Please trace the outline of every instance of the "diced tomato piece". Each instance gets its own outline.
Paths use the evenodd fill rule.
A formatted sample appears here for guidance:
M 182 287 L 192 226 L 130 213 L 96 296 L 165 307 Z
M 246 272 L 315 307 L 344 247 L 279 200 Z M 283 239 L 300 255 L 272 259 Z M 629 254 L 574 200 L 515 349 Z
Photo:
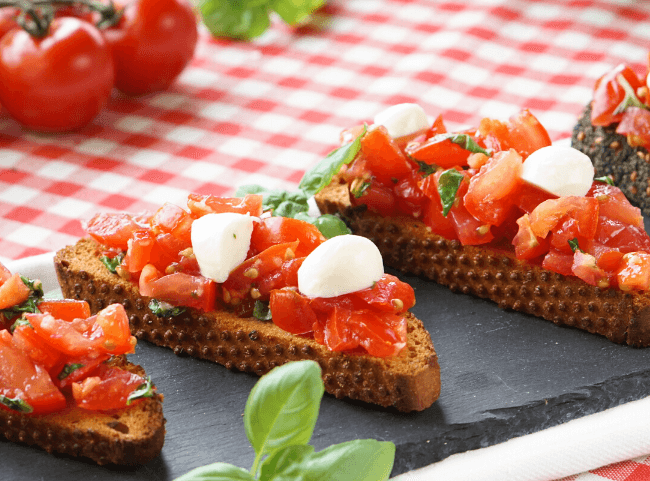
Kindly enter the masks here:
M 424 204 L 424 212 L 422 221 L 431 228 L 433 233 L 440 235 L 451 240 L 459 239 L 450 218 L 444 216 L 441 202 L 439 194 L 437 190 L 434 176 L 430 175 L 420 183 L 420 187 L 427 198 L 428 202 Z
M 616 271 L 620 266 L 624 253 L 617 249 L 608 247 L 594 242 L 592 248 L 593 254 L 596 258 L 598 267 L 606 271 L 611 272 Z
M 135 338 L 131 335 L 128 317 L 123 305 L 115 303 L 108 306 L 97 313 L 95 321 L 95 326 L 99 326 L 103 334 L 103 341 L 102 348 L 107 352 L 113 354 L 124 354 L 133 353 L 136 342 Z
M 396 184 L 393 190 L 395 194 L 397 207 L 398 211 L 404 214 L 417 218 L 422 218 L 423 210 L 426 198 L 418 184 L 423 178 L 420 172 L 414 171 L 405 177 Z
M 408 284 L 389 274 L 385 274 L 370 288 L 361 290 L 350 294 L 360 298 L 373 307 L 383 311 L 399 314 L 405 312 L 415 305 L 415 296 L 413 288 Z
M 150 263 L 154 264 L 161 271 L 165 272 L 168 265 L 181 262 L 183 255 L 181 254 L 191 247 L 191 242 L 188 243 L 180 239 L 169 233 L 160 233 L 155 237 L 155 241 L 150 256 Z
M 99 343 L 97 339 L 93 339 L 84 335 L 80 332 L 69 322 L 55 318 L 49 314 L 34 314 L 28 313 L 23 315 L 34 328 L 35 332 L 44 340 L 55 349 L 71 356 L 82 356 L 97 348 Z
M 386 357 L 396 355 L 403 349 L 406 344 L 407 334 L 407 322 L 404 317 L 384 312 L 380 315 L 368 310 L 366 311 L 356 311 L 352 313 L 348 322 L 355 334 L 359 338 L 359 343 L 370 355 L 378 357 Z
M 359 340 L 350 323 L 350 319 L 353 313 L 350 310 L 343 307 L 336 306 L 327 316 L 326 322 L 323 332 L 323 343 L 331 350 L 336 352 L 353 350 L 359 346 Z
M 80 382 L 76 382 L 72 383 L 72 391 L 73 397 L 77 405 L 84 409 L 96 411 L 107 411 L 121 409 L 127 406 L 128 396 L 146 381 L 141 376 L 127 371 L 102 364 L 95 375 L 87 378 Z
M 154 234 L 149 230 L 138 230 L 133 232 L 132 236 L 129 240 L 126 254 L 122 264 L 129 272 L 134 273 L 141 271 L 144 266 L 150 262 L 152 252 L 155 242 Z
M 42 337 L 38 336 L 31 326 L 25 324 L 16 326 L 13 333 L 12 340 L 13 345 L 29 357 L 36 363 L 42 366 L 48 371 L 63 359 L 63 353 L 51 347 Z
M 615 109 L 623 102 L 625 96 L 625 91 L 617 78 L 621 74 L 635 91 L 644 85 L 634 71 L 622 63 L 597 80 L 594 90 L 591 115 L 591 124 L 599 126 L 607 126 L 621 120 L 623 113 L 614 114 Z
M 361 135 L 366 127 L 366 125 L 362 124 L 344 130 L 339 134 L 340 145 L 344 145 L 354 141 L 359 135 Z
M 113 247 L 123 250 L 128 249 L 128 241 L 132 236 L 134 232 L 143 228 L 131 215 L 123 213 L 101 213 L 94 216 L 85 226 L 85 230 L 99 243 L 106 246 Z
M 37 308 L 43 313 L 51 314 L 54 318 L 70 321 L 78 318 L 85 319 L 91 316 L 90 306 L 85 300 L 63 299 L 61 300 L 47 299 L 39 302 Z
M 154 215 L 150 221 L 151 228 L 154 234 L 166 233 L 171 234 L 182 241 L 187 245 L 191 245 L 191 226 L 193 219 L 189 213 L 180 207 L 170 203 L 165 203 Z
M 270 297 L 270 307 L 273 323 L 282 329 L 293 334 L 301 335 L 310 333 L 313 329 L 314 323 L 317 323 L 317 317 L 310 305 L 310 301 L 293 289 L 284 288 L 271 291 Z
M 530 225 L 530 220 L 528 214 L 525 214 L 516 221 L 519 227 L 519 229 L 512 242 L 515 248 L 515 254 L 518 259 L 533 259 L 545 254 L 549 251 L 549 240 L 535 236 Z
M 110 358 L 112 354 L 94 352 L 87 355 L 79 357 L 68 357 L 63 359 L 49 370 L 54 382 L 61 390 L 93 374 L 96 369 L 104 362 Z
M 4 329 L 0 334 L 0 395 L 16 400 L 21 400 L 28 404 L 34 414 L 44 414 L 61 410 L 66 406 L 65 398 L 52 381 L 47 371 L 36 363 L 12 344 L 12 336 Z M 0 409 L 9 409 L 5 404 L 0 403 Z
M 631 147 L 635 147 L 639 146 L 646 147 L 650 146 L 650 110 L 638 107 L 630 106 L 625 111 L 616 129 L 617 133 L 627 136 L 627 142 Z
M 470 214 L 477 219 L 491 225 L 499 225 L 507 219 L 514 206 L 513 195 L 518 189 L 521 182 L 522 157 L 512 149 L 505 152 L 498 152 L 482 167 L 478 173 L 471 178 L 467 192 L 463 199 L 465 206 Z
M 615 248 L 624 253 L 639 251 L 650 251 L 650 237 L 643 228 L 638 227 L 626 224 L 618 220 L 610 219 L 604 216 L 599 216 L 598 221 L 597 229 L 594 237 L 595 241 L 608 247 Z
M 608 184 L 595 181 L 586 196 L 596 198 L 599 202 L 599 215 L 631 225 L 641 228 L 643 228 L 643 217 L 639 208 L 632 205 L 619 188 Z
M 281 268 L 283 281 L 284 285 L 288 287 L 298 287 L 298 271 L 305 259 L 305 257 L 301 257 L 285 261 L 284 261 Z
M 405 156 L 399 146 L 390 136 L 386 128 L 380 125 L 369 129 L 361 140 L 361 151 L 366 160 L 366 168 L 380 183 L 387 186 L 391 186 L 415 169 L 415 167 Z
M 553 199 L 557 199 L 557 196 L 546 191 L 534 185 L 522 180 L 517 191 L 513 195 L 515 204 L 524 212 L 530 214 L 540 204 L 546 200 Z
M 139 286 L 141 294 L 169 303 L 175 306 L 184 306 L 191 307 L 208 312 L 214 310 L 216 306 L 216 285 L 213 280 L 205 277 L 178 272 L 167 275 L 163 275 L 149 263 L 143 270 L 139 282 Z
M 573 275 L 573 263 L 574 255 L 561 252 L 555 249 L 551 248 L 549 252 L 545 256 L 542 263 L 542 267 L 548 270 L 568 276 Z
M 294 254 L 298 257 L 305 257 L 326 239 L 316 226 L 307 222 L 297 219 L 281 217 L 269 217 L 255 224 L 251 238 L 251 251 L 256 254 L 261 252 L 273 245 L 290 242 L 297 240 L 300 242 Z
M 263 199 L 262 195 L 252 194 L 248 194 L 241 198 L 231 198 L 219 197 L 211 195 L 203 195 L 191 193 L 188 197 L 188 208 L 194 216 L 199 217 L 211 213 L 221 213 L 230 212 L 244 214 L 248 214 L 258 217 L 262 214 Z
M 14 274 L 0 285 L 0 309 L 6 309 L 21 304 L 28 299 L 31 291 L 23 281 L 19 274 Z
M 525 109 L 510 118 L 508 123 L 486 118 L 481 120 L 479 127 L 479 132 L 482 137 L 486 139 L 492 135 L 498 139 L 498 145 L 501 150 L 507 150 L 511 148 L 515 150 L 525 159 L 533 152 L 543 147 L 551 145 L 551 140 L 546 130 L 533 114 L 529 110 Z
M 565 218 L 555 227 L 547 239 L 550 239 L 551 246 L 558 250 L 569 254 L 573 253 L 573 249 L 569 243 L 570 242 L 577 242 L 579 247 L 583 250 L 590 251 L 593 242 L 592 238 L 585 237 L 580 231 L 578 221 L 572 218 Z
M 10 278 L 12 275 L 11 271 L 5 266 L 1 263 L 0 264 L 0 285 Z
M 638 290 L 642 291 L 647 290 L 650 286 L 650 254 L 646 252 L 634 252 L 623 255 L 622 265 L 617 274 L 618 286 L 622 291 Z
M 587 283 L 591 285 L 603 288 L 609 287 L 610 282 L 605 271 L 599 267 L 598 267 L 596 259 L 593 255 L 581 252 L 580 250 L 576 250 L 573 260 L 572 269 L 573 274 Z
M 546 238 L 549 232 L 563 223 L 565 219 L 570 217 L 576 221 L 576 226 L 578 234 L 585 239 L 593 239 L 595 234 L 598 221 L 598 212 L 599 204 L 597 200 L 593 198 L 572 196 L 567 196 L 556 199 L 552 199 L 542 202 L 530 215 L 531 228 L 537 237 Z
M 416 160 L 431 165 L 435 165 L 446 169 L 456 166 L 464 166 L 469 164 L 467 163 L 470 152 L 449 139 L 437 139 L 434 137 L 419 144 L 414 143 L 406 147 L 406 153 Z
M 246 260 L 232 271 L 222 286 L 224 295 L 224 302 L 236 305 L 253 294 L 250 290 L 255 289 L 254 298 L 267 301 L 272 290 L 286 287 L 282 268 L 284 263 L 295 258 L 295 253 L 300 241 L 294 241 L 269 247 L 259 254 Z
M 375 212 L 384 217 L 390 217 L 395 215 L 397 210 L 397 204 L 395 196 L 392 189 L 377 182 L 374 179 L 357 186 L 361 191 L 360 193 L 353 187 L 350 197 L 351 204 L 355 206 L 362 205 L 366 205 L 370 211 Z
M 426 132 L 426 137 L 429 138 L 439 134 L 443 134 L 447 133 L 447 129 L 444 123 L 442 114 L 439 114 L 434 121 L 430 129 Z

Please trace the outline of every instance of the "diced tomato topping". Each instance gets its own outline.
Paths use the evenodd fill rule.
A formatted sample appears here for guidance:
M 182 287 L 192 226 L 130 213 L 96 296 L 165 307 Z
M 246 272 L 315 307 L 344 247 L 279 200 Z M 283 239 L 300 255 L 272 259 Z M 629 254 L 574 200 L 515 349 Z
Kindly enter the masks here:
M 361 140 L 361 152 L 366 160 L 366 168 L 380 183 L 386 186 L 395 184 L 395 182 L 410 173 L 415 167 L 405 156 L 399 146 L 390 136 L 384 126 L 375 126 L 367 131 Z
M 269 217 L 255 224 L 251 238 L 251 251 L 257 254 L 274 245 L 290 242 L 297 240 L 300 242 L 295 252 L 296 257 L 305 257 L 319 245 L 326 240 L 322 233 L 314 225 L 307 222 L 296 219 L 281 217 Z
M 620 221 L 608 218 L 604 216 L 600 216 L 598 222 L 597 229 L 594 237 L 595 241 L 608 247 L 615 248 L 624 253 L 637 251 L 639 250 L 646 251 L 650 251 L 650 236 L 641 228 L 624 223 Z
M 534 185 L 522 180 L 517 191 L 513 193 L 514 203 L 524 212 L 530 214 L 538 205 L 547 200 L 552 199 L 557 199 L 557 196 L 546 191 Z
M 542 267 L 548 270 L 567 276 L 573 275 L 573 265 L 574 255 L 561 252 L 556 249 L 551 248 L 549 252 L 545 256 L 542 263 Z
M 68 321 L 72 321 L 77 318 L 81 319 L 85 319 L 91 316 L 90 306 L 87 302 L 83 300 L 65 299 L 61 300 L 47 299 L 39 302 L 37 308 L 43 313 L 51 314 L 55 318 Z
M 356 206 L 361 205 L 366 205 L 370 211 L 375 212 L 384 217 L 390 217 L 396 214 L 397 208 L 397 202 L 392 189 L 373 180 L 365 181 L 358 184 L 359 190 L 355 190 L 351 193 L 350 200 L 352 204 Z
M 351 294 L 362 299 L 367 303 L 372 306 L 383 311 L 399 314 L 403 313 L 415 305 L 415 296 L 413 288 L 408 284 L 389 274 L 385 274 L 370 288 L 361 290 Z
M 443 134 L 447 133 L 447 129 L 444 123 L 443 117 L 440 113 L 434 121 L 430 129 L 426 132 L 426 137 L 429 138 L 439 134 Z
M 141 271 L 144 266 L 150 262 L 152 252 L 155 242 L 154 234 L 149 230 L 137 230 L 132 235 L 128 242 L 128 248 L 123 263 L 129 272 L 135 273 Z
M 617 249 L 608 247 L 594 242 L 592 248 L 593 254 L 596 258 L 598 267 L 606 271 L 611 272 L 616 271 L 621 264 L 624 253 Z
M 343 307 L 335 306 L 327 315 L 324 329 L 323 330 L 323 339 L 322 343 L 327 346 L 330 350 L 337 352 L 354 350 L 360 345 L 359 338 L 353 330 L 354 328 L 351 321 L 352 311 Z
M 211 213 L 222 213 L 229 212 L 247 214 L 258 217 L 262 214 L 263 198 L 261 195 L 253 194 L 249 194 L 241 198 L 231 198 L 219 197 L 211 195 L 202 195 L 193 193 L 188 195 L 188 207 L 193 215 L 199 217 Z
M 107 411 L 124 408 L 130 395 L 142 385 L 145 381 L 141 376 L 124 370 L 107 366 L 103 363 L 98 370 L 93 376 L 85 378 L 83 381 L 72 383 L 72 394 L 78 406 L 87 410 L 100 411 Z
M 271 310 L 273 323 L 282 329 L 293 334 L 306 334 L 313 331 L 314 324 L 318 322 L 316 315 L 310 305 L 309 300 L 301 295 L 293 289 L 287 288 L 272 290 L 269 305 Z
M 50 369 L 50 372 L 54 382 L 61 390 L 73 384 L 72 383 L 80 381 L 93 374 L 101 364 L 110 359 L 111 355 L 107 353 L 103 354 L 95 352 L 83 356 L 77 357 L 66 357 Z
M 624 255 L 622 261 L 622 265 L 617 273 L 617 277 L 619 288 L 624 291 L 634 290 L 638 290 L 642 291 L 647 290 L 650 286 L 650 254 L 646 252 L 632 252 Z
M 542 202 L 530 215 L 531 228 L 537 237 L 546 238 L 548 233 L 564 222 L 567 218 L 571 218 L 575 221 L 576 231 L 583 239 L 592 239 L 595 234 L 598 221 L 598 212 L 599 204 L 597 200 L 593 198 L 570 196 L 557 198 Z
M 576 250 L 573 260 L 572 269 L 573 274 L 587 283 L 591 285 L 603 288 L 609 287 L 610 282 L 605 271 L 597 265 L 596 259 L 593 255 L 581 252 L 580 250 Z
M 28 299 L 31 291 L 23 281 L 19 274 L 14 274 L 0 285 L 0 309 L 5 309 L 22 303 Z
M 397 355 L 406 344 L 407 334 L 407 321 L 405 317 L 388 313 L 384 313 L 382 317 L 371 311 L 353 311 L 348 322 L 355 335 L 359 339 L 359 343 L 371 356 L 384 357 Z
M 180 207 L 170 203 L 165 203 L 152 217 L 150 221 L 151 229 L 155 235 L 162 233 L 167 233 L 172 235 L 183 242 L 189 247 L 191 244 L 191 226 L 193 219 L 189 213 Z
M 94 216 L 85 226 L 85 230 L 99 243 L 106 246 L 118 248 L 125 251 L 128 247 L 128 242 L 134 232 L 142 229 L 143 226 L 138 224 L 132 215 L 121 213 L 102 213 Z
M 213 311 L 216 306 L 216 285 L 213 280 L 202 276 L 178 272 L 167 275 L 163 275 L 149 263 L 143 270 L 139 282 L 140 291 L 142 295 L 166 302 L 176 306 L 184 306 L 196 308 L 206 312 Z
M 625 111 L 616 129 L 617 133 L 627 136 L 627 142 L 631 147 L 635 147 L 639 146 L 646 147 L 650 146 L 650 110 L 638 107 L 630 106 Z
M 622 63 L 614 69 L 608 72 L 597 80 L 594 91 L 591 114 L 591 124 L 598 126 L 607 126 L 621 120 L 623 113 L 614 113 L 617 108 L 623 101 L 625 97 L 625 91 L 618 80 L 619 74 L 627 81 L 634 91 L 643 86 L 643 84 L 634 71 Z
M 618 187 L 612 186 L 608 184 L 595 181 L 586 196 L 596 198 L 599 203 L 599 215 L 605 217 L 638 227 L 643 229 L 643 218 L 640 209 L 631 205 L 629 201 Z
M 434 137 L 420 144 L 414 144 L 407 146 L 406 153 L 416 160 L 431 165 L 435 165 L 444 168 L 449 168 L 455 166 L 466 166 L 470 152 L 449 139 L 445 139 L 441 140 Z
M 420 172 L 413 171 L 397 183 L 394 188 L 394 191 L 396 199 L 397 209 L 400 213 L 411 216 L 415 218 L 421 218 L 423 213 L 424 205 L 426 202 L 426 198 L 422 191 L 419 187 L 419 183 L 423 178 Z
M 426 225 L 431 228 L 433 233 L 440 235 L 450 240 L 458 239 L 454 226 L 450 218 L 443 215 L 443 210 L 439 193 L 438 193 L 434 176 L 430 175 L 420 183 L 420 187 L 430 202 L 424 203 L 424 213 L 422 221 Z
M 549 240 L 535 236 L 532 230 L 528 214 L 525 214 L 516 221 L 519 227 L 519 229 L 512 242 L 515 248 L 515 254 L 518 259 L 534 259 L 548 252 L 549 248 Z
M 470 180 L 468 189 L 463 201 L 469 213 L 474 217 L 489 225 L 499 225 L 507 219 L 514 206 L 513 195 L 518 189 L 521 182 L 522 157 L 512 149 L 508 151 L 496 153 Z
M 22 324 L 15 327 L 12 338 L 12 344 L 29 357 L 36 363 L 42 366 L 49 371 L 62 360 L 64 359 L 63 353 L 51 347 L 41 336 L 37 335 L 32 326 L 26 324 Z
M 23 401 L 34 414 L 44 414 L 62 410 L 66 405 L 65 397 L 54 384 L 47 371 L 36 363 L 12 344 L 12 336 L 4 329 L 0 334 L 0 395 L 12 400 Z M 0 403 L 0 409 L 9 409 L 4 403 Z
M 510 118 L 508 123 L 486 118 L 481 121 L 479 127 L 479 132 L 481 136 L 487 139 L 493 135 L 498 141 L 497 145 L 489 145 L 500 150 L 507 150 L 511 148 L 516 150 L 524 160 L 533 152 L 543 147 L 551 145 L 551 140 L 546 130 L 533 114 L 529 110 L 525 109 Z
M 2 284 L 12 276 L 12 274 L 10 270 L 5 266 L 1 263 L 0 264 L 0 285 Z

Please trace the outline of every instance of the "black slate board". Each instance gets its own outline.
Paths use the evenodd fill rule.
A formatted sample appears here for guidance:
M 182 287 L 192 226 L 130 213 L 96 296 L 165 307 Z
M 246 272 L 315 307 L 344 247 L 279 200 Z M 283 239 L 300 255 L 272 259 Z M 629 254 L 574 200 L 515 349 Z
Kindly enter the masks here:
M 417 304 L 413 310 L 430 332 L 440 359 L 442 382 L 442 397 L 425 412 L 406 414 L 357 402 L 338 400 L 327 394 L 324 398 L 312 442 L 318 451 L 332 444 L 354 439 L 369 438 L 393 441 L 397 447 L 393 476 L 432 463 L 456 453 L 488 446 L 647 396 L 650 392 L 650 351 L 613 344 L 604 338 L 573 329 L 559 327 L 547 321 L 510 311 L 503 311 L 491 302 L 451 292 L 445 288 L 419 278 L 402 276 L 416 290 Z M 167 421 L 167 436 L 161 456 L 144 466 L 133 469 L 105 467 L 11 443 L 3 439 L 0 443 L 0 480 L 22 481 L 72 479 L 99 480 L 171 480 L 198 466 L 221 461 L 249 469 L 254 457 L 243 428 L 242 415 L 249 392 L 258 378 L 250 374 L 230 371 L 220 365 L 186 357 L 178 357 L 170 350 L 141 341 L 131 360 L 144 366 L 165 397 L 164 410 Z

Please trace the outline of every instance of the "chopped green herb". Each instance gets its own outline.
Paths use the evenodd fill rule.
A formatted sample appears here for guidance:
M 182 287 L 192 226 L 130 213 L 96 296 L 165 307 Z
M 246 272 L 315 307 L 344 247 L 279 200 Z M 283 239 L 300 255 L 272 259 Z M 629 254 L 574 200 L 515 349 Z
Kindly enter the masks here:
M 10 398 L 4 395 L 0 395 L 0 403 L 12 410 L 23 413 L 29 413 L 33 412 L 33 409 L 25 400 L 17 398 Z
M 104 256 L 100 257 L 100 261 L 113 273 L 116 273 L 117 267 L 121 264 L 123 259 L 124 259 L 125 253 L 121 253 L 114 257 Z
M 585 253 L 586 252 L 579 247 L 579 243 L 577 238 L 574 238 L 570 240 L 569 239 L 568 243 L 573 253 L 575 253 L 577 249 L 578 250 L 583 253 Z
M 272 320 L 272 317 L 268 302 L 265 302 L 257 300 L 254 305 L 253 316 L 257 319 L 263 321 L 268 321 Z
M 454 169 L 449 169 L 442 173 L 438 182 L 438 191 L 440 195 L 443 208 L 443 215 L 446 217 L 453 206 L 455 202 L 457 192 L 464 177 L 461 173 Z
M 444 134 L 438 134 L 428 141 L 428 143 L 432 143 L 441 142 L 445 140 L 449 140 L 454 143 L 460 146 L 464 149 L 472 153 L 481 153 L 489 157 L 492 155 L 492 151 L 482 148 L 469 134 L 451 133 L 446 133 Z
M 632 106 L 642 108 L 648 110 L 650 108 L 646 105 L 638 98 L 634 89 L 628 82 L 622 74 L 618 74 L 616 77 L 617 82 L 619 83 L 625 92 L 625 96 L 623 100 L 616 108 L 612 114 L 617 115 L 623 113 L 628 107 Z
M 10 332 L 13 333 L 16 328 L 22 326 L 27 326 L 33 329 L 33 327 L 30 322 L 26 319 L 22 317 L 18 319 L 17 319 L 10 328 Z
M 42 299 L 44 294 L 42 284 L 40 280 L 33 280 L 23 276 L 20 277 L 22 281 L 30 290 L 29 298 L 19 305 L 0 310 L 0 316 L 3 316 L 7 320 L 11 320 L 18 316 L 22 315 L 22 313 L 39 313 L 37 305 Z
M 24 284 L 31 290 L 34 297 L 42 298 L 44 294 L 42 284 L 40 280 L 33 280 L 28 278 L 24 276 L 20 276 Z
M 149 376 L 143 380 L 146 381 L 141 384 L 128 396 L 126 405 L 130 405 L 135 400 L 147 397 L 153 397 L 154 393 L 154 389 L 153 385 Z
M 304 175 L 299 185 L 299 189 L 308 197 L 313 196 L 330 183 L 333 177 L 341 168 L 345 164 L 351 163 L 355 158 L 361 147 L 361 139 L 365 134 L 368 129 L 364 126 L 363 130 L 355 140 L 336 149 L 332 152 Z
M 81 368 L 84 367 L 84 364 L 79 363 L 76 363 L 72 364 L 66 364 L 63 368 L 61 372 L 59 373 L 58 378 L 60 380 L 67 378 L 70 374 L 76 370 Z
M 186 308 L 182 306 L 174 306 L 166 302 L 157 300 L 158 299 L 152 299 L 148 306 L 152 313 L 158 316 L 167 318 L 171 317 L 175 317 L 185 312 Z
M 353 194 L 355 198 L 359 198 L 370 188 L 371 184 L 371 180 L 360 180 L 357 182 L 353 183 L 350 190 L 352 194 Z
M 611 176 L 601 176 L 603 177 L 594 178 L 594 180 L 600 182 L 608 184 L 613 186 L 614 184 L 614 182 Z
M 241 197 L 247 194 L 257 194 L 263 196 L 263 210 L 272 210 L 273 216 L 293 217 L 300 212 L 305 212 L 309 211 L 308 198 L 303 192 L 291 192 L 280 190 L 270 190 L 258 185 L 244 185 L 237 189 L 234 196 Z
M 423 173 L 425 178 L 432 174 L 434 174 L 438 168 L 438 166 L 434 164 L 427 164 L 426 162 L 422 161 L 416 161 L 416 162 L 419 166 L 419 171 L 417 172 Z

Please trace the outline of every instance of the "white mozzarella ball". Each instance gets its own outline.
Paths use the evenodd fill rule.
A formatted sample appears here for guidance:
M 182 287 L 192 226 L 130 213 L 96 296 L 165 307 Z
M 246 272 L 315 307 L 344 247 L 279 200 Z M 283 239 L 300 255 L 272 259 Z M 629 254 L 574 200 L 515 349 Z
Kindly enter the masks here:
M 571 147 L 559 146 L 546 146 L 532 153 L 524 162 L 522 172 L 522 179 L 541 188 L 546 191 L 558 196 L 583 196 L 588 192 L 592 185 L 594 177 L 594 167 L 589 157 L 583 153 Z
M 409 103 L 404 103 L 392 106 L 378 113 L 374 118 L 374 125 L 383 125 L 388 131 L 391 137 L 397 138 L 413 134 L 428 129 L 431 125 L 428 118 L 422 107 L 417 104 Z

